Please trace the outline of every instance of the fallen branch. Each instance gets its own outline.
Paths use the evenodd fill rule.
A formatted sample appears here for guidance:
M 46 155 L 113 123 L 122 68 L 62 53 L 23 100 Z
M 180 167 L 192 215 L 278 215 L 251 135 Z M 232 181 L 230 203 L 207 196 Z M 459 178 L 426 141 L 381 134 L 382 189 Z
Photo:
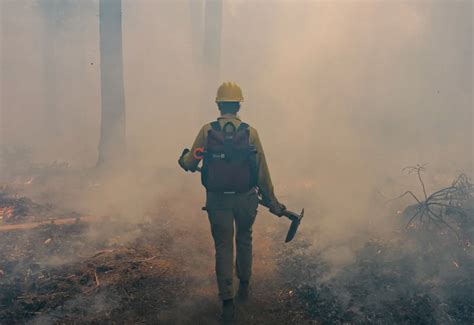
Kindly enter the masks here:
M 80 217 L 68 218 L 54 219 L 46 221 L 31 223 L 16 224 L 0 226 L 0 232 L 16 231 L 23 230 L 28 230 L 37 228 L 46 225 L 62 225 L 73 224 L 81 222 L 97 222 L 102 221 L 108 217 L 86 216 L 82 216 Z

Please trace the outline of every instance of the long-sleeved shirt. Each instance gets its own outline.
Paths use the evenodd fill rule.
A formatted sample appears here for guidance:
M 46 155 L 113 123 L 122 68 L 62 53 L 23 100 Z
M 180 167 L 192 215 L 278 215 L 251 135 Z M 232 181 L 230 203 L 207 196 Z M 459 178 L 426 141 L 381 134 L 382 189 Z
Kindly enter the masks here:
M 250 144 L 254 146 L 257 150 L 256 163 L 257 161 L 258 176 L 257 185 L 262 196 L 262 198 L 265 204 L 275 204 L 278 202 L 274 194 L 274 190 L 262 145 L 256 129 L 250 126 L 249 130 Z M 210 123 L 203 126 L 199 132 L 194 142 L 190 152 L 189 152 L 183 156 L 183 164 L 188 170 L 195 171 L 198 166 L 200 159 L 196 159 L 194 153 L 197 148 L 205 148 L 207 141 L 208 132 L 211 128 Z M 225 114 L 218 118 L 222 129 L 227 122 L 231 122 L 237 128 L 240 126 L 241 122 L 240 118 L 234 114 Z

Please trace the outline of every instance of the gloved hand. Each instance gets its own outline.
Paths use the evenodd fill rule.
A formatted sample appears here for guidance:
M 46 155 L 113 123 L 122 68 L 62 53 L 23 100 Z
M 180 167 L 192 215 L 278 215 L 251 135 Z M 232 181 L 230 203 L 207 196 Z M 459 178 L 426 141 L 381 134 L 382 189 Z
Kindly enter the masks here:
M 269 206 L 269 211 L 273 214 L 278 215 L 276 216 L 281 217 L 286 209 L 286 207 L 285 205 L 280 203 L 277 201 L 276 202 L 272 202 Z
M 187 148 L 185 148 L 182 153 L 178 161 L 178 165 L 179 164 L 181 168 L 183 168 L 186 172 L 190 170 L 185 166 L 184 161 L 184 155 L 185 155 L 191 151 Z

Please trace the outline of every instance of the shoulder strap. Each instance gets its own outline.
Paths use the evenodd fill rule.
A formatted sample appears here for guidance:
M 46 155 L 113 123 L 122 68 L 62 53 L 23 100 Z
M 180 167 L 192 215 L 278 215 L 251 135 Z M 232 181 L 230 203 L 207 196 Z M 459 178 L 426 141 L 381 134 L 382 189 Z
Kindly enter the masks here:
M 221 127 L 219 121 L 215 121 L 210 123 L 212 129 L 216 131 L 221 131 Z
M 237 131 L 241 131 L 245 130 L 249 128 L 249 124 L 242 122 L 239 127 Z

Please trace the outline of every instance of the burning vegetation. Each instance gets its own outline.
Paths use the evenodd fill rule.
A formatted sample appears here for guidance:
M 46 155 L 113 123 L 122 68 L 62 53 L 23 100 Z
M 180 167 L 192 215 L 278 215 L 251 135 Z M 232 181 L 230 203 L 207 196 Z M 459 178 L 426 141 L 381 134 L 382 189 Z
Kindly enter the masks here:
M 0 224 L 10 224 L 23 223 L 31 221 L 40 221 L 52 215 L 52 207 L 48 205 L 41 205 L 34 202 L 30 199 L 25 197 L 11 196 L 7 195 L 7 193 L 0 190 Z

